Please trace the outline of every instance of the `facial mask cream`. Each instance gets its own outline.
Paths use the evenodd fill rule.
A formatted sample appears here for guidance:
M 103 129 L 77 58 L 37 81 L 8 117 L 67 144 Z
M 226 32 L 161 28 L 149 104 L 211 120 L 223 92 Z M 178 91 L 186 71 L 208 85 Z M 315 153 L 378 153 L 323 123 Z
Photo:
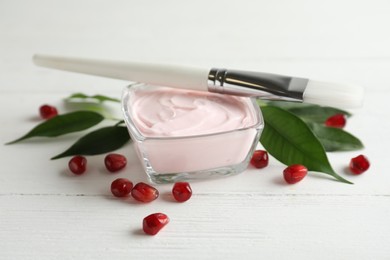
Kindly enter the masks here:
M 186 179 L 195 179 L 213 175 L 226 175 L 242 171 L 246 168 L 251 155 L 257 143 L 263 123 L 260 111 L 255 101 L 250 98 L 186 90 L 140 85 L 135 85 L 126 89 L 123 98 L 123 108 L 127 125 L 144 168 L 152 181 L 157 182 L 168 182 Z

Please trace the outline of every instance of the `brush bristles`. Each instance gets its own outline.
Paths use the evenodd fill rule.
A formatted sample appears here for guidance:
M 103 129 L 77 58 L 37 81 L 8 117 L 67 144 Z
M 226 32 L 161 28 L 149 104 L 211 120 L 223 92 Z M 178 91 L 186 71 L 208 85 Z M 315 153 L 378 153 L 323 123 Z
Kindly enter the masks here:
M 362 87 L 356 86 L 346 85 L 338 83 L 325 82 L 313 80 L 309 80 L 309 81 L 303 95 L 303 101 L 306 103 L 311 103 L 320 105 L 336 107 L 341 108 L 358 108 L 362 106 L 363 102 L 364 90 Z

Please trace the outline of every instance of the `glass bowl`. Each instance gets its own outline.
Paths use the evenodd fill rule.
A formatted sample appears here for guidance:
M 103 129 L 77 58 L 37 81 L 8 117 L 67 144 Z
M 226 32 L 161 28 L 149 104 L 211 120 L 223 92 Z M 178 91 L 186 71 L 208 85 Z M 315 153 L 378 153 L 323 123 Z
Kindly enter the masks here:
M 229 130 L 205 133 L 194 132 L 180 135 L 157 135 L 151 136 L 137 120 L 144 114 L 151 113 L 148 107 L 136 112 L 135 105 L 139 94 L 148 95 L 154 91 L 165 91 L 169 94 L 172 89 L 142 84 L 134 84 L 124 88 L 122 99 L 122 107 L 124 118 L 138 156 L 150 181 L 154 183 L 169 183 L 188 180 L 211 178 L 219 176 L 227 176 L 242 172 L 246 169 L 259 140 L 260 135 L 264 125 L 262 114 L 254 98 L 233 97 L 240 101 L 250 115 L 251 119 L 250 125 Z M 207 99 L 214 100 L 221 106 L 221 101 L 228 96 L 204 92 L 195 92 L 207 95 Z M 209 122 L 218 120 L 225 123 L 225 119 L 215 118 L 209 118 Z M 198 119 L 191 118 L 187 124 L 194 124 Z M 188 90 L 174 90 L 183 92 L 185 96 Z M 180 126 L 174 125 L 176 131 Z

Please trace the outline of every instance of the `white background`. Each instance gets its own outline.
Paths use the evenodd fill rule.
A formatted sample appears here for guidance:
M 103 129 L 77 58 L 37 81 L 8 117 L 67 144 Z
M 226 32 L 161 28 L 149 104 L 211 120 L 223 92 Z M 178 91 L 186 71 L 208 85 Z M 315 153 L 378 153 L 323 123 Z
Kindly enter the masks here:
M 118 177 L 127 177 L 136 182 L 147 180 L 130 144 L 119 151 L 127 155 L 129 163 L 125 171 L 118 174 L 108 174 L 103 166 L 103 156 L 89 157 L 89 170 L 84 176 L 72 176 L 67 169 L 67 159 L 49 161 L 50 157 L 66 149 L 79 135 L 72 134 L 54 141 L 39 138 L 10 146 L 0 145 L 0 259 L 301 259 L 390 259 L 390 210 L 389 133 L 390 33 L 390 4 L 387 0 L 347 1 L 281 1 L 191 1 L 169 0 L 162 1 L 56 0 L 0 0 L 0 105 L 1 145 L 19 137 L 38 123 L 38 106 L 49 102 L 64 111 L 63 98 L 75 92 L 96 93 L 118 97 L 127 82 L 75 74 L 35 67 L 30 60 L 34 53 L 155 62 L 254 70 L 353 83 L 366 87 L 366 99 L 364 108 L 352 111 L 354 115 L 348 122 L 346 129 L 361 139 L 367 148 L 356 152 L 329 153 L 329 159 L 338 174 L 356 183 L 352 185 L 338 183 L 320 174 L 312 173 L 298 185 L 286 185 L 282 178 L 283 165 L 272 158 L 268 168 L 259 171 L 249 166 L 247 171 L 234 177 L 193 183 L 194 198 L 183 204 L 174 203 L 169 194 L 172 185 L 158 185 L 162 196 L 155 202 L 145 205 L 113 198 L 109 190 L 110 182 Z M 142 218 L 149 214 L 160 211 L 170 215 L 171 223 L 155 237 L 145 236 L 141 230 Z M 369 171 L 359 176 L 352 176 L 345 169 L 350 159 L 361 153 L 368 155 L 372 164 Z

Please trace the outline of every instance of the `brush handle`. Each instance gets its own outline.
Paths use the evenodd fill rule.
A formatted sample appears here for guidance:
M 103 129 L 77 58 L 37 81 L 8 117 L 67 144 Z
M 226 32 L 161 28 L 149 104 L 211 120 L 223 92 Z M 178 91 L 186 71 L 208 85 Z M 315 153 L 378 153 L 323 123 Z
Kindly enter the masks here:
M 189 89 L 203 91 L 207 91 L 207 83 L 209 71 L 208 69 L 202 69 L 198 68 L 169 65 L 165 65 L 131 62 L 113 61 L 90 59 L 76 58 L 45 55 L 36 54 L 33 58 L 34 63 L 40 66 L 62 70 L 105 77 L 144 83 L 155 85 L 160 85 L 172 87 Z
M 33 59 L 37 65 L 51 68 L 94 75 L 150 84 L 154 85 L 201 91 L 206 91 L 225 94 L 244 96 L 254 96 L 262 99 L 295 101 L 312 103 L 322 105 L 331 105 L 337 107 L 351 108 L 361 106 L 364 93 L 363 88 L 340 84 L 309 80 L 309 79 L 294 77 L 258 72 L 251 72 L 220 69 L 202 69 L 182 66 L 150 64 L 146 63 L 113 61 L 64 57 L 44 55 L 35 55 Z

